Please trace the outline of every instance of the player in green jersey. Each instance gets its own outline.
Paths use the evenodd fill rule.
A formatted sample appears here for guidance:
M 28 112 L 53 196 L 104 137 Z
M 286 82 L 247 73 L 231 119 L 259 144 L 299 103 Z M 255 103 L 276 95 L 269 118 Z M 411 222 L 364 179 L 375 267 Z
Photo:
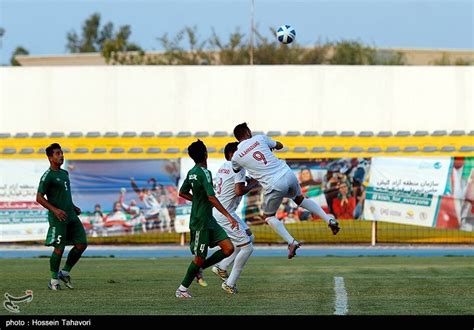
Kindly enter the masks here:
M 49 289 L 54 290 L 60 290 L 61 288 L 59 280 L 62 280 L 68 288 L 73 289 L 69 273 L 87 247 L 87 240 L 85 230 L 78 216 L 81 212 L 80 208 L 74 205 L 72 199 L 68 172 L 60 168 L 64 161 L 64 156 L 61 147 L 58 143 L 54 143 L 46 148 L 46 154 L 50 163 L 50 167 L 42 176 L 38 188 L 36 201 L 44 207 L 49 210 L 48 214 L 49 228 L 46 239 L 45 245 L 54 247 L 50 260 L 51 279 L 48 285 Z M 59 271 L 62 256 L 66 245 L 75 245 L 68 254 L 67 260 L 63 269 Z
M 234 247 L 226 233 L 217 223 L 212 214 L 212 208 L 214 207 L 226 217 L 234 230 L 239 230 L 238 223 L 225 209 L 216 197 L 214 192 L 211 172 L 207 168 L 207 149 L 205 145 L 201 140 L 192 143 L 188 148 L 188 154 L 195 161 L 195 166 L 188 172 L 184 181 L 180 189 L 179 196 L 192 202 L 192 206 L 189 227 L 190 225 L 191 236 L 190 247 L 194 257 L 181 284 L 176 291 L 176 297 L 181 298 L 191 298 L 188 288 L 200 270 L 212 266 L 233 253 Z M 218 246 L 222 248 L 206 259 L 209 246 L 210 247 Z

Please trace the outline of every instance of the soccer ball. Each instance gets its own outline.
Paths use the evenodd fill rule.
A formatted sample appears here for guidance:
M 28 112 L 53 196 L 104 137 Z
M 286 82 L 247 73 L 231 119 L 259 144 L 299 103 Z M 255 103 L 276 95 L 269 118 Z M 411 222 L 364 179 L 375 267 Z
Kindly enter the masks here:
M 278 29 L 276 34 L 279 41 L 284 44 L 288 44 L 292 43 L 295 39 L 296 35 L 295 29 L 289 25 L 283 25 L 278 28 Z

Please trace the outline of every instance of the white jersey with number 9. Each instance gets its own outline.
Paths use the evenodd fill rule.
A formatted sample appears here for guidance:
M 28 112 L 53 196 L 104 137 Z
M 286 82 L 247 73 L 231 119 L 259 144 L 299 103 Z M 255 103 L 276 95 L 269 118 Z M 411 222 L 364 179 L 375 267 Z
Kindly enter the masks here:
M 250 176 L 258 181 L 262 186 L 265 191 L 270 191 L 278 180 L 290 169 L 286 163 L 275 156 L 269 148 L 275 148 L 277 142 L 264 135 L 256 135 L 249 139 L 240 142 L 237 149 L 232 158 L 232 166 L 234 171 L 238 171 L 243 168 L 245 168 Z

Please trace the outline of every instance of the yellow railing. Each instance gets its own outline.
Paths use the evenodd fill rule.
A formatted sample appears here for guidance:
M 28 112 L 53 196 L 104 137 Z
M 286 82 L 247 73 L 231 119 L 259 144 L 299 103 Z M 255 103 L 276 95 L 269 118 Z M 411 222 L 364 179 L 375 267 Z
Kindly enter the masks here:
M 279 158 L 294 159 L 338 157 L 404 156 L 473 156 L 474 136 L 417 136 L 399 137 L 395 136 L 387 137 L 347 137 L 337 136 L 333 137 L 315 136 L 285 136 L 273 137 L 273 139 L 282 142 L 289 150 L 279 153 Z M 132 159 L 155 158 L 175 158 L 187 156 L 186 149 L 188 145 L 197 139 L 196 137 L 133 137 L 129 138 L 121 137 L 85 137 L 73 138 L 69 137 L 53 138 L 18 138 L 11 137 L 0 139 L 0 158 L 41 158 L 45 155 L 39 150 L 54 142 L 60 143 L 63 148 L 69 150 L 67 159 Z M 209 157 L 218 158 L 222 157 L 221 149 L 229 142 L 236 141 L 231 137 L 201 137 L 207 147 L 216 150 L 209 153 Z M 106 153 L 92 153 L 93 148 L 106 148 Z M 147 148 L 161 148 L 160 153 L 148 153 Z M 129 150 L 136 147 L 143 148 L 143 152 L 135 153 L 130 153 Z M 124 148 L 124 153 L 111 153 L 112 148 Z M 75 153 L 77 148 L 88 148 L 86 153 Z M 417 147 L 418 151 L 412 152 L 404 149 L 410 147 Z M 422 151 L 426 147 L 434 147 L 435 151 Z M 294 149 L 298 147 L 304 147 L 308 149 L 302 152 Z M 178 152 L 167 152 L 167 148 L 176 148 Z M 22 150 L 32 148 L 31 153 L 22 153 Z M 462 151 L 461 147 L 471 147 L 466 151 Z M 399 148 L 399 151 L 388 151 L 394 148 Z

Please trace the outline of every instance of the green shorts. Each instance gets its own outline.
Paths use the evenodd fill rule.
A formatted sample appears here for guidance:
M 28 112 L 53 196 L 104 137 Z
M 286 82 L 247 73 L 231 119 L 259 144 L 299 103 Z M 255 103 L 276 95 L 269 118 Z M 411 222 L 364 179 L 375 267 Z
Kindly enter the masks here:
M 191 235 L 190 248 L 193 255 L 206 259 L 208 248 L 211 247 L 217 246 L 220 241 L 224 240 L 229 238 L 223 228 L 221 227 L 214 221 L 209 227 L 203 230 L 196 230 L 198 231 L 191 230 Z
M 71 218 L 66 221 L 60 221 L 55 218 L 53 220 L 51 216 L 48 217 L 49 227 L 45 243 L 46 246 L 53 246 L 56 248 L 63 248 L 67 245 L 83 244 L 87 244 L 87 239 L 85 231 L 81 221 L 77 216 L 72 217 L 71 215 L 67 215 Z

